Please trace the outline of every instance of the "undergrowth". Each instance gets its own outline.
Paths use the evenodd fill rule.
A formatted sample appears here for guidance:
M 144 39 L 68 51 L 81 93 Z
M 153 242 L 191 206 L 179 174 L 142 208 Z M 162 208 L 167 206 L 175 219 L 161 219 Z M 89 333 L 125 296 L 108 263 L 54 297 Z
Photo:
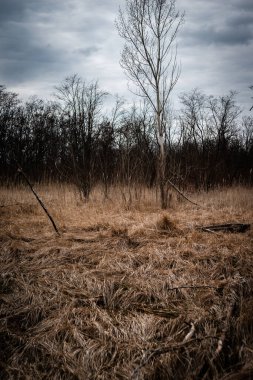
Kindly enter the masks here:
M 194 226 L 214 223 L 252 223 L 252 190 L 240 188 L 228 189 L 191 195 L 201 207 L 174 202 L 173 207 L 161 213 L 155 201 L 155 195 L 145 191 L 143 200 L 125 207 L 116 188 L 114 200 L 105 201 L 99 191 L 94 193 L 89 203 L 81 203 L 72 188 L 56 186 L 42 187 L 37 189 L 52 214 L 60 230 L 60 236 L 55 235 L 48 220 L 29 192 L 24 189 L 0 190 L 0 238 L 1 242 L 0 265 L 0 379 L 218 379 L 234 379 L 240 376 L 253 376 L 253 333 L 252 298 L 253 282 L 252 230 L 242 234 L 209 233 L 196 230 Z

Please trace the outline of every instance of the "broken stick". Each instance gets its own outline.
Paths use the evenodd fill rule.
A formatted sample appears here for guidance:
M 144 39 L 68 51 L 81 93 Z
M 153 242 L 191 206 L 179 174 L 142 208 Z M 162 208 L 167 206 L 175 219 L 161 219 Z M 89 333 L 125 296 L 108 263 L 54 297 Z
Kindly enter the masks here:
M 42 201 L 37 194 L 33 188 L 32 184 L 31 184 L 26 175 L 23 171 L 21 167 L 19 165 L 18 169 L 18 173 L 20 173 L 23 177 L 30 188 L 32 192 L 36 198 L 42 208 L 48 217 L 53 226 L 54 229 L 57 234 L 59 234 L 59 231 L 52 217 L 45 206 Z
M 181 192 L 169 179 L 167 179 L 167 183 L 169 183 L 174 189 L 175 190 L 186 200 L 192 204 L 196 206 L 201 207 L 200 205 L 192 201 Z

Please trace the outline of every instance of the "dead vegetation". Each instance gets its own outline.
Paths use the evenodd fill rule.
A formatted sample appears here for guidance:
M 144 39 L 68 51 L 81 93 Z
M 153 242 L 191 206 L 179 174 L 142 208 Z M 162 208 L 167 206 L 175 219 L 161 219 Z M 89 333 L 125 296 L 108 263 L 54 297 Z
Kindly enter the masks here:
M 204 209 L 185 203 L 177 204 L 166 212 L 160 213 L 154 200 L 154 194 L 142 190 L 142 201 L 136 200 L 126 209 L 120 202 L 120 191 L 114 190 L 115 200 L 106 202 L 97 190 L 89 203 L 81 203 L 72 189 L 64 186 L 39 187 L 39 193 L 59 226 L 60 237 L 54 233 L 46 217 L 29 192 L 24 189 L 1 189 L 0 194 L 0 237 L 1 241 L 0 268 L 0 379 L 223 379 L 251 378 L 253 374 L 253 299 L 252 295 L 253 283 L 252 229 L 243 234 L 235 233 L 210 234 L 196 230 L 195 226 L 219 223 L 252 223 L 252 191 L 240 188 L 191 195 Z

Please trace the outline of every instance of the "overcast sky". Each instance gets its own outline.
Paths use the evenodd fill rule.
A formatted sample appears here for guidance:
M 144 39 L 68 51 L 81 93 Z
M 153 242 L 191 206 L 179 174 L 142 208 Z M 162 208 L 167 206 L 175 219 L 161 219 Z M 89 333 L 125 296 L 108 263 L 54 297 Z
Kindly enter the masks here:
M 114 23 L 120 5 L 124 4 L 124 0 L 0 0 L 0 84 L 6 85 L 7 89 L 17 92 L 25 98 L 35 94 L 43 98 L 50 98 L 54 87 L 60 83 L 66 76 L 77 73 L 87 81 L 98 80 L 101 88 L 111 93 L 130 98 L 127 86 L 127 81 L 119 64 L 122 42 L 116 31 Z M 178 56 L 182 69 L 181 76 L 173 94 L 175 105 L 178 94 L 197 87 L 207 94 L 222 95 L 234 90 L 239 92 L 238 101 L 247 112 L 250 107 L 252 93 L 248 86 L 253 84 L 253 0 L 177 0 L 178 9 L 185 12 L 185 22 L 178 36 Z

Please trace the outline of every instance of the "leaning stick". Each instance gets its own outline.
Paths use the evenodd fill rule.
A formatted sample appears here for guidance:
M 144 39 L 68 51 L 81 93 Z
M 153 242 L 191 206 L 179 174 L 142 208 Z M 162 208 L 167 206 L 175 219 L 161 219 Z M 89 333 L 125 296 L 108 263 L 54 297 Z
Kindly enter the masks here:
M 192 204 L 196 206 L 201 207 L 200 205 L 192 201 L 183 194 L 169 179 L 167 179 L 167 183 L 169 183 L 182 197 Z
M 59 231 L 52 217 L 45 206 L 42 201 L 37 194 L 33 188 L 33 187 L 28 179 L 26 175 L 23 171 L 21 167 L 19 165 L 18 169 L 18 173 L 20 173 L 23 177 L 30 188 L 32 192 L 36 198 L 42 208 L 48 217 L 53 226 L 54 229 L 57 234 L 59 234 Z

